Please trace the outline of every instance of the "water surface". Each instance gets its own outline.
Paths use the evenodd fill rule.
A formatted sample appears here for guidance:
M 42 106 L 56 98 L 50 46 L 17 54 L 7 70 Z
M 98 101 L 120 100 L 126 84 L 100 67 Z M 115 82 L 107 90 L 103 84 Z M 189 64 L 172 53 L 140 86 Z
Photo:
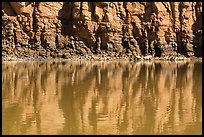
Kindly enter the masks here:
M 202 134 L 202 63 L 196 62 L 125 62 L 83 62 L 78 61 L 74 62 L 16 62 L 2 62 L 2 134 Z

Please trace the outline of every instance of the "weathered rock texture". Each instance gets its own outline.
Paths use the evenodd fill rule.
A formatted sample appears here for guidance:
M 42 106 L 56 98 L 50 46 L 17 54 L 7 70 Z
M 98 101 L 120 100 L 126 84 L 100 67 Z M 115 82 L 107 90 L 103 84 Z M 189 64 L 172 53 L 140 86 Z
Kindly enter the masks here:
M 2 2 L 2 56 L 27 57 L 31 57 L 35 58 L 42 57 L 55 57 L 67 58 L 70 56 L 77 54 L 81 55 L 98 54 L 106 54 L 116 56 L 120 56 L 124 55 L 131 56 L 140 56 L 151 55 L 156 57 L 171 56 L 177 56 L 182 55 L 187 57 L 198 56 L 202 56 L 202 2 Z

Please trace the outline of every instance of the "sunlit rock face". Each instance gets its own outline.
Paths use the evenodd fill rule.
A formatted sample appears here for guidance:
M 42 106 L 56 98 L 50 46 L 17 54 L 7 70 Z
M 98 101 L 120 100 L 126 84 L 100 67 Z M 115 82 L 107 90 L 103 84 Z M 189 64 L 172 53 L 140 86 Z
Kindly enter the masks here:
M 101 50 L 105 52 L 110 51 L 115 53 L 139 55 L 167 56 L 180 54 L 188 57 L 195 56 L 201 56 L 202 52 L 202 2 L 2 2 L 2 44 L 3 56 L 12 55 L 19 57 L 27 55 L 33 57 L 41 56 L 46 57 L 48 56 L 59 57 L 67 56 L 71 53 L 82 54 L 99 54 Z

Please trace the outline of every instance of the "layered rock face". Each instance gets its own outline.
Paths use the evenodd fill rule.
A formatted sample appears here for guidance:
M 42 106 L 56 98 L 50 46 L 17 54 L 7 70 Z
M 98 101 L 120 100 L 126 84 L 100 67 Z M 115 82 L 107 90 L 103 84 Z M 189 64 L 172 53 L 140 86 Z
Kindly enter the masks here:
M 179 56 L 179 55 L 188 57 L 197 56 L 197 57 L 202 56 L 202 2 L 2 2 L 2 56 L 31 57 L 37 58 L 40 57 L 54 57 L 67 58 L 70 56 L 77 54 L 81 55 L 102 54 L 114 54 L 114 56 L 120 56 L 124 55 L 131 56 L 142 56 L 151 55 L 155 57 L 170 56 Z

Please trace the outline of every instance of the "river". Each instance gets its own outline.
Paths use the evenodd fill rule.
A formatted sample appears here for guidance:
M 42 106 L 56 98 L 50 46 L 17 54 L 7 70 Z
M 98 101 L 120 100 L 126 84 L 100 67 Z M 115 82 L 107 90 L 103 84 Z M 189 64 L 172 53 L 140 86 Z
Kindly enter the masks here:
M 90 134 L 120 134 L 124 135 L 157 134 L 202 134 L 202 62 L 170 62 L 166 61 L 160 62 L 129 62 L 111 61 L 107 62 L 93 61 L 72 61 L 54 62 L 50 61 L 46 62 L 34 61 L 9 61 L 11 62 L 4 61 L 2 64 L 2 134 Z

